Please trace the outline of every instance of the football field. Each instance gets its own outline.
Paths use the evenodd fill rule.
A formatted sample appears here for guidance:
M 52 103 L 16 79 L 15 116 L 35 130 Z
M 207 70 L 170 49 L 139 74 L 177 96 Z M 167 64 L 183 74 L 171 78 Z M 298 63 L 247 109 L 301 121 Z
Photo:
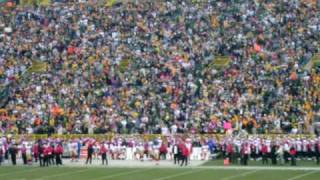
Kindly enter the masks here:
M 11 166 L 0 166 L 0 179 L 3 180 L 102 180 L 106 179 L 117 180 L 164 180 L 168 179 L 177 180 L 229 180 L 233 179 L 242 180 L 296 180 L 300 179 L 311 180 L 320 180 L 320 169 L 316 168 L 302 168 L 300 169 L 288 167 L 261 167 L 257 166 L 243 167 L 204 166 L 192 167 L 160 167 L 155 166 L 145 167 L 129 167 L 131 168 L 93 166 L 75 167 L 66 166 L 60 167 L 35 167 L 33 166 L 29 167 L 19 166 L 15 167 Z

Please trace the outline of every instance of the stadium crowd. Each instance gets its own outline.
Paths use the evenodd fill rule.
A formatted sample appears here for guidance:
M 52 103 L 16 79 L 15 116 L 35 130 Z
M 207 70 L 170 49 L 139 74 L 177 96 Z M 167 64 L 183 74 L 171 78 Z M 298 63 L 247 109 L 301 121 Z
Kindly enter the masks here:
M 58 165 L 62 165 L 62 157 L 70 157 L 70 162 L 77 162 L 81 159 L 85 159 L 85 164 L 92 164 L 92 161 L 101 160 L 103 165 L 108 165 L 108 159 L 117 160 L 125 160 L 154 161 L 158 164 L 162 160 L 169 160 L 178 165 L 183 166 L 187 166 L 190 160 L 195 160 L 224 159 L 225 165 L 231 164 L 249 165 L 247 164 L 254 161 L 260 162 L 264 165 L 286 165 L 290 163 L 293 166 L 297 165 L 297 161 L 310 162 L 316 162 L 319 166 L 320 162 L 320 138 L 306 137 L 282 137 L 278 136 L 273 138 L 267 137 L 252 136 L 248 137 L 231 137 L 226 136 L 221 138 L 193 136 L 188 137 L 178 136 L 168 136 L 148 138 L 147 139 L 141 136 L 117 137 L 112 137 L 111 139 L 81 138 L 62 139 L 60 138 L 49 138 L 34 140 L 29 140 L 22 138 L 18 139 L 2 136 L 0 143 L 0 165 L 4 162 L 8 163 L 10 158 L 13 165 L 17 165 L 17 157 L 21 157 L 23 164 L 28 165 L 39 162 L 40 166 Z
M 0 115 L 0 133 L 104 133 L 108 132 L 123 133 L 163 134 L 188 133 L 219 133 L 237 131 L 245 131 L 249 133 L 302 133 L 309 132 L 313 117 L 320 111 L 320 68 L 305 68 L 311 58 L 319 52 L 320 32 L 319 6 L 306 4 L 299 0 L 254 0 L 237 0 L 209 1 L 197 3 L 191 1 L 177 0 L 175 1 L 152 1 L 116 3 L 109 7 L 81 3 L 65 4 L 55 4 L 48 6 L 18 7 L 8 10 L 1 9 L 0 24 L 0 83 L 11 87 L 9 99 Z M 227 67 L 215 68 L 214 62 L 221 56 L 229 58 L 230 62 Z M 44 64 L 47 69 L 43 72 L 28 71 L 34 61 Z

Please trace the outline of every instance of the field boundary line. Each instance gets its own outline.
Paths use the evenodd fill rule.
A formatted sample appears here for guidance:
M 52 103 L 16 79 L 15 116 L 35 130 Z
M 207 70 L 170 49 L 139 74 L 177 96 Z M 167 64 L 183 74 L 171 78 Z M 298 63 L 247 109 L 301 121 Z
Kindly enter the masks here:
M 77 174 L 75 173 L 80 173 L 90 170 L 90 168 L 85 168 L 87 169 L 83 169 L 69 172 L 54 174 L 56 175 L 45 176 L 33 179 L 36 180 L 41 180 L 51 178 L 63 176 L 68 175 Z
M 184 167 L 176 166 L 167 165 L 169 166 L 164 165 L 160 166 L 152 165 L 148 166 L 144 166 L 134 165 L 136 166 L 117 165 L 101 166 L 70 166 L 66 165 L 68 166 L 64 166 L 64 168 L 79 168 L 83 167 L 88 168 L 105 168 L 109 169 L 116 168 L 138 169 L 208 169 L 227 170 L 280 170 L 305 171 L 320 171 L 320 166 L 318 167 L 278 167 L 280 166 L 275 167 L 269 166 L 270 167 L 256 166 L 188 166 Z
M 148 169 L 138 169 L 136 170 L 135 170 L 127 172 L 123 172 L 112 174 L 107 176 L 103 176 L 96 178 L 90 180 L 100 180 L 109 179 L 115 177 L 126 175 L 132 174 L 145 171 L 146 170 L 150 170 Z
M 261 170 L 251 170 L 248 172 L 246 172 L 231 176 L 228 176 L 221 179 L 224 180 L 229 180 L 235 178 L 243 177 L 247 176 L 251 174 L 253 174 Z
M 190 171 L 179 173 L 176 174 L 163 177 L 161 177 L 153 179 L 154 180 L 163 180 L 170 179 L 181 176 L 191 174 L 200 172 L 206 170 L 204 169 L 191 169 L 191 171 Z
M 202 166 L 204 167 L 195 167 L 193 168 L 206 169 L 210 169 L 227 170 L 285 170 L 300 171 L 298 170 L 304 171 L 308 171 L 306 170 L 313 171 L 320 171 L 320 167 L 268 167 L 252 166 L 248 167 L 250 166 L 242 167 L 244 166 L 239 167 L 231 166 L 212 166 L 206 167 Z
M 316 171 L 309 171 L 311 172 L 306 172 L 302 174 L 289 178 L 288 180 L 294 180 L 299 179 L 306 176 L 316 173 L 318 172 Z

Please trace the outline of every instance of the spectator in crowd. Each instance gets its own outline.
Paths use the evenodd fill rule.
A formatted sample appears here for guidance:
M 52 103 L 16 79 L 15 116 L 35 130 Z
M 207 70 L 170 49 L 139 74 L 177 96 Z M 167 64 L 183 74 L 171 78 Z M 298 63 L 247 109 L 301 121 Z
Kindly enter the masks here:
M 7 97 L 8 101 L 3 103 L 5 111 L 0 113 L 0 133 L 46 133 L 50 134 L 101 133 L 111 132 L 118 133 L 164 134 L 173 133 L 235 133 L 239 132 L 256 133 L 302 133 L 312 131 L 313 116 L 320 111 L 320 94 L 318 90 L 320 83 L 319 68 L 309 66 L 311 60 L 319 51 L 319 32 L 320 26 L 317 6 L 303 1 L 247 0 L 194 2 L 182 0 L 171 1 L 120 2 L 108 7 L 93 3 L 55 3 L 49 6 L 18 7 L 8 10 L 0 9 L 0 84 L 11 87 Z

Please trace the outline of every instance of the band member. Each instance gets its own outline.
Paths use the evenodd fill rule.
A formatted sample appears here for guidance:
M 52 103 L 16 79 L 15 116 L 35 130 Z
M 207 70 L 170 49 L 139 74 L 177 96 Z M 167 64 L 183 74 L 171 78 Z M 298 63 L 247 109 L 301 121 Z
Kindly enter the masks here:
M 62 165 L 62 159 L 61 157 L 63 153 L 63 148 L 61 144 L 57 144 L 54 150 L 54 151 L 56 162 L 57 167 L 58 165 Z
M 108 165 L 107 152 L 106 144 L 104 143 L 102 143 L 100 148 L 100 152 L 102 160 L 102 161 L 103 166 L 105 161 L 106 165 Z

